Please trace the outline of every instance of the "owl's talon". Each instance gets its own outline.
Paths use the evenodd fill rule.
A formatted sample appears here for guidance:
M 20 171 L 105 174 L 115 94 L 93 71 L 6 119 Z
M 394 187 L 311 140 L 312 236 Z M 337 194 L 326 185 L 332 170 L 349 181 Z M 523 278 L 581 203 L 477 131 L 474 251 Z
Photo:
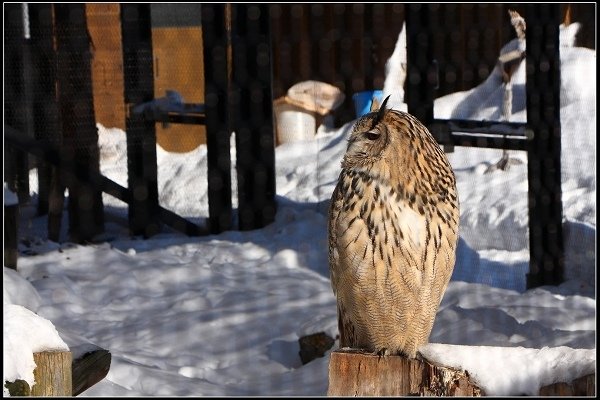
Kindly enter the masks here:
M 380 359 L 388 354 L 388 350 L 386 348 L 382 348 L 375 353 L 379 358 Z

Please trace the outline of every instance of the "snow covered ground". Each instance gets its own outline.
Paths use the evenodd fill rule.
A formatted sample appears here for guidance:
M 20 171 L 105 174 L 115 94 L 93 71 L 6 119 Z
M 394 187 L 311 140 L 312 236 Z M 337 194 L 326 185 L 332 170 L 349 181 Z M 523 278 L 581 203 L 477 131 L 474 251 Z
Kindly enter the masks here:
M 88 246 L 44 241 L 45 219 L 33 216 L 33 206 L 22 208 L 18 273 L 4 269 L 4 339 L 10 326 L 10 304 L 22 305 L 52 323 L 70 348 L 88 341 L 109 350 L 113 356 L 109 375 L 82 396 L 326 395 L 328 382 L 328 356 L 302 365 L 299 355 L 298 337 L 322 331 L 337 336 L 335 300 L 329 282 L 326 223 L 328 200 L 335 186 L 351 123 L 339 128 L 322 126 L 313 140 L 283 144 L 276 149 L 278 211 L 274 223 L 262 229 L 193 238 L 167 231 L 147 240 L 127 235 L 125 204 L 105 195 L 104 200 L 109 207 L 106 241 Z M 488 168 L 503 155 L 499 150 L 457 148 L 448 155 L 456 174 L 461 205 L 461 236 L 454 275 L 440 307 L 428 346 L 421 351 L 433 360 L 467 369 L 488 394 L 503 395 L 536 394 L 540 386 L 595 372 L 596 353 L 595 250 L 596 222 L 596 91 L 578 91 L 595 78 L 595 52 L 572 48 L 570 61 L 563 58 L 563 68 L 584 68 L 584 73 L 563 74 L 564 95 L 561 110 L 563 142 L 563 193 L 567 281 L 559 286 L 525 290 L 525 275 L 528 271 L 527 154 L 511 151 L 511 158 L 521 160 L 506 171 Z M 161 205 L 187 216 L 207 216 L 205 146 L 187 154 L 171 154 L 157 147 Z M 103 174 L 126 186 L 125 133 L 99 126 Z M 464 92 L 439 101 L 451 110 L 469 95 Z M 4 345 L 5 380 L 9 366 L 16 368 L 16 354 Z M 191 200 L 184 190 L 191 187 L 201 195 Z M 35 177 L 32 173 L 32 192 L 36 192 Z M 26 330 L 20 334 L 36 341 Z

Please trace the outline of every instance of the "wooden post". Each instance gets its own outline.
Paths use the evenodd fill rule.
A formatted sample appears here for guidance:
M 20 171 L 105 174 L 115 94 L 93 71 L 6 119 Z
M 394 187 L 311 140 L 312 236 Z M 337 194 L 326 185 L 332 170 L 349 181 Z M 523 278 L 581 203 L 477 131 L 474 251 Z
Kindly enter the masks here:
M 54 44 L 54 27 L 53 8 L 52 4 L 28 3 L 32 53 L 32 66 L 34 70 L 33 113 L 34 135 L 35 139 L 54 143 L 57 147 L 62 142 L 57 97 L 56 54 Z M 60 184 L 57 170 L 41 159 L 36 159 L 38 174 L 38 215 L 49 214 L 50 207 L 54 212 L 49 216 L 48 225 L 49 239 L 58 242 L 64 201 L 64 187 Z
M 424 29 L 435 26 L 433 22 L 437 17 L 438 13 L 432 5 L 414 4 L 405 5 L 406 30 L 407 72 L 405 99 L 408 111 L 427 126 L 432 122 L 434 114 L 434 84 L 431 80 L 434 55 L 433 54 L 433 36 L 431 32 L 424 30 L 427 34 L 423 37 Z
M 233 129 L 236 133 L 236 140 L 239 230 L 249 230 L 261 228 L 274 221 L 276 211 L 275 192 L 275 147 L 274 143 L 271 54 L 270 18 L 268 5 L 244 4 L 234 4 L 232 20 L 232 48 L 233 92 L 239 100 L 233 105 Z
M 54 11 L 57 57 L 57 78 L 59 98 L 59 107 L 63 131 L 63 147 L 66 151 L 65 156 L 71 158 L 79 169 L 87 175 L 100 172 L 99 159 L 98 137 L 94 113 L 91 74 L 91 43 L 88 35 L 85 11 L 85 4 L 53 4 Z M 104 221 L 102 192 L 77 179 L 66 182 L 69 192 L 69 233 L 72 241 L 82 243 L 91 240 L 97 235 L 104 232 Z
M 26 117 L 27 113 L 27 102 L 25 94 L 28 77 L 24 76 L 25 49 L 27 45 L 25 37 L 24 10 L 24 5 L 20 3 L 4 5 L 4 61 L 4 123 L 29 135 L 31 126 Z M 21 204 L 29 199 L 29 174 L 28 170 L 29 164 L 27 153 L 20 150 L 10 148 L 5 150 L 4 179 L 12 191 L 16 193 Z
M 527 288 L 545 285 L 557 285 L 564 281 L 564 249 L 562 229 L 561 160 L 560 88 L 559 26 L 560 22 L 560 4 L 532 4 L 526 6 L 527 39 L 526 62 L 527 124 L 535 133 L 533 139 L 527 142 L 528 162 L 529 202 L 529 226 L 530 270 L 527 276 Z
M 232 228 L 232 206 L 230 142 L 231 129 L 230 122 L 229 91 L 229 74 L 230 60 L 228 60 L 228 50 L 229 42 L 226 26 L 231 5 L 203 3 L 201 11 L 202 19 L 203 53 L 204 60 L 206 127 L 208 190 L 209 224 L 210 233 L 219 233 Z
M 155 122 L 144 118 L 142 114 L 134 114 L 129 110 L 126 117 L 127 149 L 128 187 L 133 195 L 129 207 L 129 227 L 132 235 L 152 236 L 160 231 L 160 222 L 157 217 L 159 210 Z M 123 57 L 125 101 L 126 105 L 129 109 L 138 104 L 154 100 L 154 83 L 152 38 L 150 5 L 123 3 L 121 7 L 121 27 L 123 47 Z
M 338 350 L 331 353 L 329 367 L 329 381 L 328 396 L 406 396 L 410 395 L 423 396 L 459 396 L 476 397 L 484 395 L 483 390 L 472 383 L 467 372 L 445 367 L 434 365 L 428 362 L 399 356 L 382 356 L 354 351 Z
M 31 389 L 31 396 L 72 396 L 72 373 L 71 369 L 72 363 L 71 351 L 46 351 L 33 354 L 36 365 L 34 372 L 35 383 Z

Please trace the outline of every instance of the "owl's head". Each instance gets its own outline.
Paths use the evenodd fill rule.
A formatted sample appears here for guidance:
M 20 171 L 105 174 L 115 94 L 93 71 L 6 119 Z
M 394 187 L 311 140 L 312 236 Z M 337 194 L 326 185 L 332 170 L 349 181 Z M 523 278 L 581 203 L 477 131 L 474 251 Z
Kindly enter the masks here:
M 366 169 L 371 170 L 379 164 L 384 163 L 389 166 L 395 164 L 400 167 L 410 162 L 409 158 L 414 159 L 415 152 L 423 149 L 423 144 L 428 142 L 435 141 L 425 126 L 420 123 L 416 118 L 407 113 L 391 109 L 386 109 L 386 105 L 390 96 L 388 96 L 377 110 L 373 110 L 359 119 L 355 124 L 348 140 L 348 147 L 342 162 L 342 169 Z

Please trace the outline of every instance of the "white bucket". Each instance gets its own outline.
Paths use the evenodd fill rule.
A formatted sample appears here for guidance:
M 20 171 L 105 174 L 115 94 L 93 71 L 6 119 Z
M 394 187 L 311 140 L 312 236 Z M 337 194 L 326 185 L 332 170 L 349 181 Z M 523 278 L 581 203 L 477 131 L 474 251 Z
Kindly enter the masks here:
M 316 133 L 316 120 L 314 115 L 294 105 L 281 102 L 275 105 L 275 115 L 277 131 L 277 139 L 280 144 L 297 141 L 307 140 L 313 138 Z

